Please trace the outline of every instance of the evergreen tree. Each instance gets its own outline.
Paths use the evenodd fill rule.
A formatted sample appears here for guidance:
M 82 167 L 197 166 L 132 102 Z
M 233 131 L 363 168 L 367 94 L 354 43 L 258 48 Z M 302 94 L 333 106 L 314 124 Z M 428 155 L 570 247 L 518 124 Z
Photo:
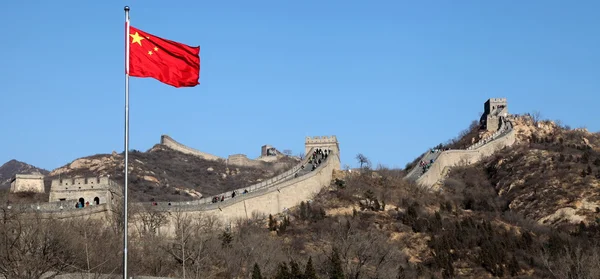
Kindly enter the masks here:
M 508 264 L 508 269 L 510 273 L 511 276 L 517 276 L 520 269 L 519 264 L 514 254 L 513 255 L 509 263 Z
M 275 231 L 277 227 L 277 223 L 276 222 L 271 214 L 269 214 L 268 226 L 270 231 Z
M 257 263 L 254 264 L 252 275 L 252 279 L 263 279 L 260 268 Z
M 292 259 L 290 262 L 291 279 L 303 279 L 303 275 L 297 262 L 296 262 Z
M 289 218 L 288 216 L 284 216 L 282 221 L 277 228 L 278 233 L 283 233 L 285 232 L 287 228 L 290 223 Z
M 275 279 L 287 279 L 291 278 L 291 274 L 286 263 L 285 262 L 281 262 L 278 267 L 277 272 L 274 278 Z
M 219 238 L 223 242 L 221 243 L 223 248 L 232 246 L 231 245 L 232 240 L 233 242 L 233 237 L 231 233 L 227 230 L 225 230 L 221 235 Z
M 406 279 L 405 269 L 401 266 L 399 266 L 398 271 L 397 279 Z
M 307 210 L 306 205 L 304 201 L 303 200 L 300 204 L 300 219 L 302 220 L 306 220 L 307 218 Z
M 304 279 L 318 279 L 317 275 L 312 262 L 312 257 L 309 257 L 309 259 L 306 265 L 304 273 Z
M 331 256 L 329 266 L 329 278 L 332 279 L 343 279 L 345 278 L 342 266 L 342 263 L 338 252 L 337 249 L 334 249 Z

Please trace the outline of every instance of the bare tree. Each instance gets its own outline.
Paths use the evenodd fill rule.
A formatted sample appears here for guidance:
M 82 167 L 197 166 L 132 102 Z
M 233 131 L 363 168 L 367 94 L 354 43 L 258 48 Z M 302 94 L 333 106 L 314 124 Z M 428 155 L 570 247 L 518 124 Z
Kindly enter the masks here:
M 284 149 L 282 153 L 288 156 L 291 156 L 292 154 L 292 150 L 288 149 Z
M 537 125 L 541 119 L 541 115 L 540 111 L 534 110 L 536 111 L 533 111 L 531 115 L 533 122 L 534 125 Z
M 566 246 L 562 247 L 561 251 L 555 255 L 543 247 L 540 252 L 540 258 L 542 263 L 554 278 L 562 279 L 575 278 L 600 278 L 600 247 L 583 247 L 579 245 L 575 247 L 570 247 Z
M 140 222 L 135 222 L 138 226 L 138 233 L 142 236 L 146 234 L 157 234 L 159 228 L 166 224 L 168 221 L 166 213 L 161 211 L 154 207 L 148 205 L 146 206 L 141 206 L 136 212 L 136 218 L 134 218 Z
M 34 216 L 30 215 L 26 216 L 22 215 L 15 218 L 5 219 L 3 224 L 0 228 L 0 274 L 6 278 L 23 279 L 53 278 L 67 270 L 75 261 L 75 255 L 70 242 L 64 240 L 69 238 L 69 226 L 55 220 L 42 219 L 38 214 Z
M 393 254 L 393 249 L 387 242 L 387 237 L 377 230 L 370 229 L 366 231 L 358 227 L 361 227 L 360 221 L 349 218 L 341 218 L 331 229 L 328 236 L 332 247 L 336 248 L 342 260 L 345 273 L 349 278 L 384 278 L 388 275 L 392 274 L 397 267 L 393 259 L 399 257 Z M 322 248 L 322 254 L 328 255 L 332 253 L 325 248 Z
M 191 249 L 194 233 L 197 229 L 191 217 L 188 213 L 177 209 L 172 215 L 175 231 L 175 237 L 166 249 L 168 253 L 170 253 L 177 262 L 181 263 L 182 267 L 182 274 L 184 279 L 186 278 L 186 262 L 190 261 L 196 257 L 194 249 Z
M 364 155 L 362 153 L 358 153 L 355 158 L 359 162 L 361 170 L 363 167 L 364 166 L 368 167 L 370 166 L 370 162 L 368 158 Z
M 112 230 L 101 221 L 87 218 L 85 219 L 71 220 L 67 223 L 71 233 L 70 238 L 64 240 L 72 243 L 75 247 L 76 262 L 72 267 L 80 273 L 80 278 L 85 279 L 95 279 L 104 278 L 108 275 L 111 275 L 121 268 L 120 255 L 120 237 L 114 234 Z

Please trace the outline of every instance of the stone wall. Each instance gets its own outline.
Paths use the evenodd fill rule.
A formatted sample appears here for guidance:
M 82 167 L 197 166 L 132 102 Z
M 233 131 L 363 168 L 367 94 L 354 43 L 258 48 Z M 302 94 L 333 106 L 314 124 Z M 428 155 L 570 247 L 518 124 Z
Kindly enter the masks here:
M 252 160 L 248 158 L 245 154 L 233 154 L 235 155 L 230 155 L 227 160 L 227 164 L 230 165 L 240 166 L 255 167 L 260 167 L 262 166 L 264 162 L 257 160 Z
M 281 183 L 295 178 L 297 173 L 302 170 L 302 166 L 308 166 L 308 160 L 311 159 L 307 156 L 300 162 L 287 171 L 278 175 L 258 183 L 240 188 L 217 195 L 216 196 L 224 195 L 226 201 L 231 199 L 230 194 L 234 191 L 238 193 L 243 193 L 246 189 L 251 193 L 255 192 L 262 189 L 273 187 Z M 205 207 L 212 204 L 212 197 L 206 197 L 198 200 L 181 202 L 171 202 L 171 206 L 163 208 L 167 209 L 171 207 L 181 207 L 192 208 L 187 210 L 204 210 Z M 160 203 L 161 206 L 165 206 L 164 203 Z M 339 161 L 337 165 L 339 170 Z M 339 156 L 337 156 L 338 160 L 339 160 Z
M 28 191 L 40 193 L 45 193 L 44 182 L 44 175 L 40 174 L 16 174 L 11 183 L 10 188 L 10 192 L 24 192 Z
M 191 205 L 187 206 L 171 207 L 170 213 L 180 211 L 190 215 L 194 218 L 198 218 L 202 215 L 214 215 L 227 224 L 239 218 L 244 219 L 249 218 L 254 214 L 277 214 L 297 205 L 301 202 L 312 199 L 322 188 L 330 185 L 332 178 L 333 170 L 340 170 L 340 165 L 339 154 L 332 154 L 326 161 L 313 171 L 301 176 L 252 191 L 249 194 L 239 195 L 232 199 L 230 198 L 223 202 L 215 203 L 207 203 L 199 207 Z M 170 214 L 171 217 L 169 223 L 160 229 L 160 233 L 170 235 L 174 234 L 174 214 Z
M 433 186 L 443 178 L 444 169 L 460 165 L 466 165 L 475 163 L 501 149 L 505 147 L 510 146 L 515 142 L 515 131 L 511 128 L 508 132 L 491 141 L 470 150 L 450 150 L 442 152 L 433 163 L 427 172 L 417 179 L 417 183 L 420 185 L 429 187 Z
M 62 207 L 59 203 L 43 204 L 45 203 L 27 205 L 23 204 L 9 206 L 7 210 L 23 213 L 25 217 L 35 218 L 35 217 L 59 219 L 80 218 L 105 219 L 109 217 L 110 212 L 110 208 L 109 204 L 103 204 L 90 206 L 82 208 L 75 208 L 74 204 L 72 204 L 65 202 Z
M 230 165 L 246 167 L 259 167 L 263 166 L 263 162 L 273 162 L 284 155 L 272 156 L 262 156 L 255 160 L 254 159 L 250 159 L 244 154 L 237 154 L 229 155 L 227 159 L 203 152 L 193 148 L 189 147 L 178 142 L 173 139 L 167 135 L 161 135 L 161 144 L 170 148 L 177 151 L 188 154 L 196 156 L 208 160 L 219 161 L 221 160 L 225 162 Z M 266 148 L 273 148 L 265 144 L 265 146 L 261 147 L 261 152 L 266 152 Z M 279 168 L 276 164 L 275 169 Z M 278 155 L 280 153 L 277 151 Z
M 91 204 L 96 203 L 100 204 L 109 203 L 114 199 L 112 192 L 119 192 L 121 187 L 107 177 L 81 177 L 77 178 L 71 178 L 55 179 L 51 181 L 51 188 L 49 198 L 49 202 L 72 201 L 82 199 Z
M 322 188 L 330 185 L 334 170 L 340 170 L 340 159 L 337 138 L 333 137 L 314 137 L 309 143 L 324 148 L 332 149 L 331 155 L 316 169 L 302 175 L 298 175 L 304 165 L 308 167 L 310 156 L 306 156 L 303 160 L 286 172 L 262 182 L 235 190 L 238 194 L 235 198 L 231 198 L 230 192 L 223 194 L 227 196 L 224 202 L 211 203 L 212 196 L 195 201 L 173 202 L 169 205 L 163 202 L 153 208 L 167 212 L 170 217 L 170 222 L 160 231 L 168 234 L 173 232 L 174 212 L 181 211 L 193 215 L 211 214 L 220 218 L 223 222 L 227 223 L 239 218 L 250 218 L 253 213 L 270 214 L 280 213 L 304 201 L 312 199 Z M 55 195 L 67 191 L 74 191 L 72 199 L 42 204 L 23 205 L 18 209 L 42 214 L 48 218 L 76 218 L 88 216 L 92 218 L 108 218 L 111 213 L 111 203 L 90 206 L 83 208 L 75 208 L 75 203 L 81 193 L 98 189 L 104 182 L 109 184 L 109 191 L 113 182 L 106 178 L 99 180 L 95 178 L 76 178 L 72 179 L 52 180 L 52 187 Z M 130 225 L 132 231 L 143 225 L 132 217 Z M 146 203 L 135 203 L 130 206 L 146 206 Z M 242 194 L 244 190 L 249 190 L 247 194 Z M 312 147 L 306 153 L 312 152 Z M 315 143 L 311 141 L 319 138 Z
M 161 144 L 180 152 L 196 156 L 203 158 L 207 160 L 226 160 L 223 158 L 219 157 L 215 155 L 209 154 L 195 149 L 184 145 L 176 141 L 169 136 L 167 135 L 162 135 L 161 138 Z

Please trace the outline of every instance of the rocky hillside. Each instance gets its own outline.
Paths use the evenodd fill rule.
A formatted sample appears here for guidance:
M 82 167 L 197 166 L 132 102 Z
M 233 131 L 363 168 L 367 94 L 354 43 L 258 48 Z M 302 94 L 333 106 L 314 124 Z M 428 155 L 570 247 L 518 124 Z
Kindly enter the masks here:
M 176 151 L 162 145 L 156 145 L 146 152 L 134 151 L 130 152 L 129 161 L 129 179 L 130 195 L 132 200 L 141 201 L 174 201 L 196 199 L 202 196 L 209 196 L 231 190 L 262 181 L 286 170 L 298 162 L 294 157 L 284 157 L 277 162 L 265 163 L 260 168 L 228 166 L 225 162 L 206 160 Z M 123 180 L 123 154 L 111 153 L 113 154 L 101 154 L 77 159 L 70 163 L 54 170 L 49 175 L 49 179 L 68 176 L 109 175 L 114 180 L 121 184 Z
M 580 224 L 588 225 L 600 222 L 600 134 L 581 129 L 572 130 L 558 125 L 551 121 L 535 121 L 529 117 L 519 117 L 514 122 L 517 133 L 517 144 L 501 151 L 477 164 L 453 169 L 445 181 L 444 190 L 452 195 L 465 197 L 460 202 L 465 209 L 510 211 L 542 224 L 557 226 L 573 227 Z
M 5 189 L 10 188 L 10 182 L 12 178 L 13 178 L 15 174 L 26 174 L 30 173 L 37 172 L 41 173 L 45 175 L 49 173 L 47 170 L 41 169 L 23 162 L 18 161 L 13 159 L 0 166 L 0 189 Z

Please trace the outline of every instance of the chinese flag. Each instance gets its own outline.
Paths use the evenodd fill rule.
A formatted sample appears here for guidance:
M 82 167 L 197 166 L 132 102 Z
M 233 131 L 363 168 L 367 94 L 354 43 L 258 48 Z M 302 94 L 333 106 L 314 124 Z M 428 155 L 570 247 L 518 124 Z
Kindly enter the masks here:
M 193 47 L 180 43 L 155 36 L 138 29 L 130 26 L 128 42 L 129 44 L 129 75 L 136 77 L 150 77 L 175 87 L 193 87 L 199 84 L 200 64 L 200 56 L 199 58 L 200 47 Z

